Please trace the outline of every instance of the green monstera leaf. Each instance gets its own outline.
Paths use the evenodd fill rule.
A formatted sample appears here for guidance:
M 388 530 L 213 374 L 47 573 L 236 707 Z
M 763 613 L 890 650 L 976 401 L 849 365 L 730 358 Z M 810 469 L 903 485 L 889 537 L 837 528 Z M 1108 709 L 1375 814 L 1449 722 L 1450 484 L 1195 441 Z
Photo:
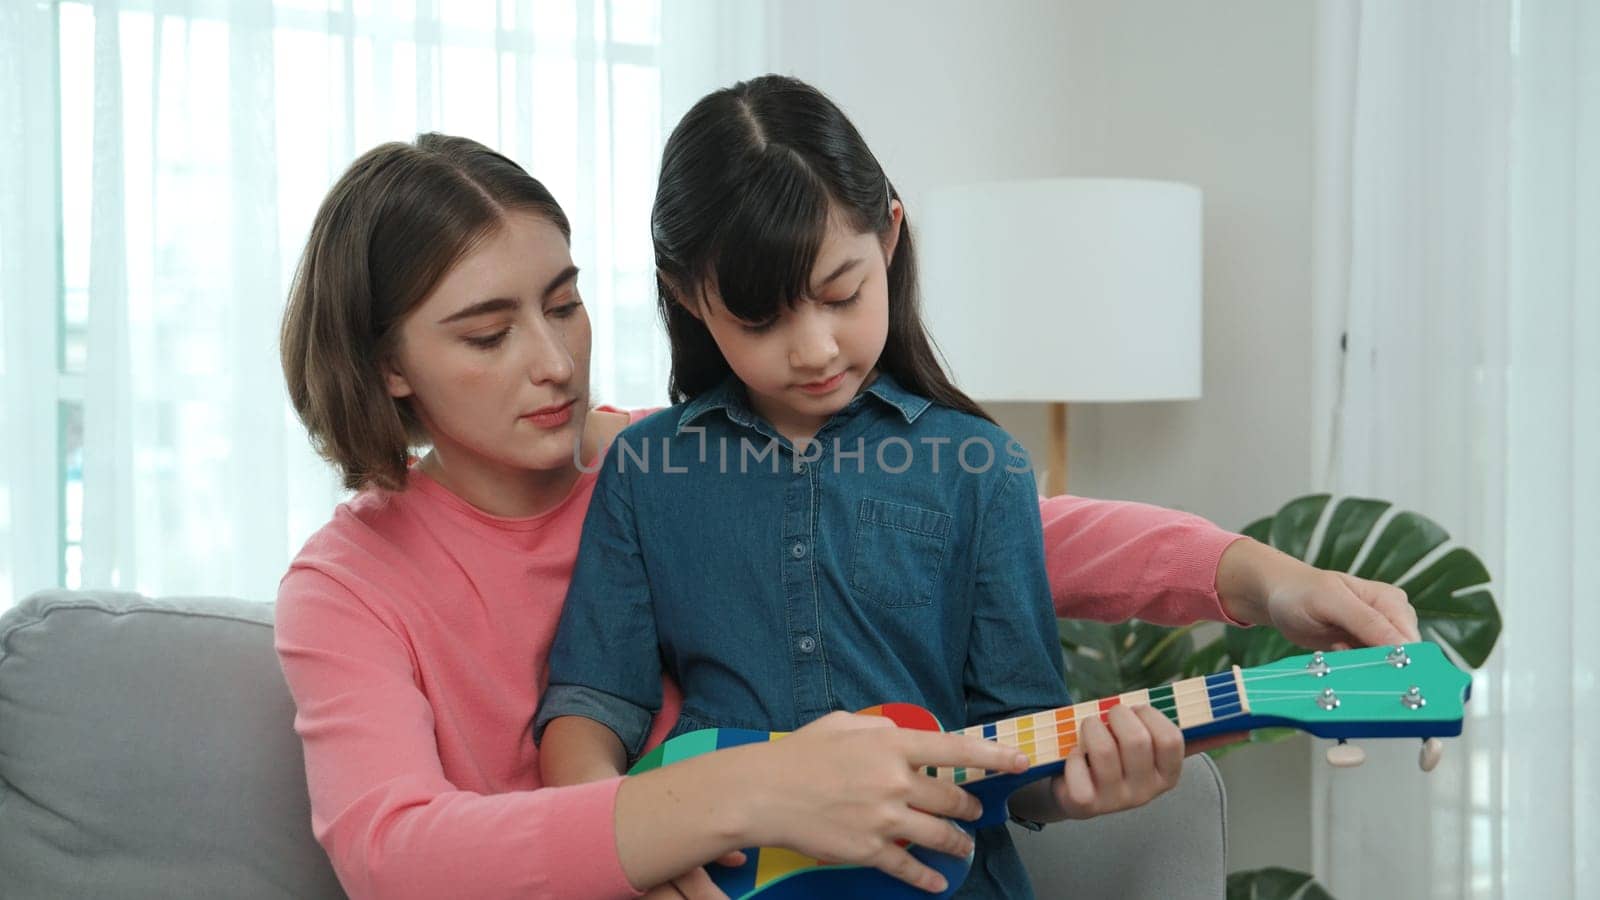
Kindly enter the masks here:
M 1226 895 L 1227 900 L 1332 900 L 1332 895 L 1308 874 L 1277 867 L 1231 873 L 1227 876 Z
M 1139 621 L 1112 624 L 1083 620 L 1061 619 L 1058 623 L 1067 683 L 1077 701 L 1109 697 L 1128 691 L 1157 685 L 1185 675 L 1185 666 L 1196 650 L 1189 628 L 1172 628 Z
M 1272 516 L 1251 523 L 1243 533 L 1324 569 L 1348 572 L 1363 578 L 1395 584 L 1405 590 L 1416 611 L 1422 636 L 1447 648 L 1469 667 L 1479 668 L 1491 652 L 1501 630 L 1501 619 L 1492 594 L 1486 586 L 1492 578 L 1477 556 L 1462 546 L 1447 547 L 1451 537 L 1440 525 L 1420 514 L 1404 510 L 1383 521 L 1392 503 L 1368 498 L 1341 498 L 1335 503 L 1327 493 L 1293 499 Z M 1248 666 L 1264 664 L 1301 651 L 1271 628 L 1240 629 L 1229 627 L 1225 633 L 1226 661 Z M 1326 522 L 1319 537 L 1316 528 Z

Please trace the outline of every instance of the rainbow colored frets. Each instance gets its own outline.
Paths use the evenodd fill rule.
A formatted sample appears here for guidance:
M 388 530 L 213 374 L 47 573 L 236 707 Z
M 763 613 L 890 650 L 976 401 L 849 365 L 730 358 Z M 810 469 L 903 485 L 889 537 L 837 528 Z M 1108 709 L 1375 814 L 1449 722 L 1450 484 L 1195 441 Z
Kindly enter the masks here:
M 1232 671 L 1189 679 L 1148 689 L 962 729 L 960 733 L 995 741 L 1021 750 L 1035 767 L 1062 762 L 1077 745 L 1082 723 L 1089 719 L 1106 720 L 1110 710 L 1118 706 L 1150 706 L 1162 712 L 1188 734 L 1219 722 L 1229 722 L 1228 730 L 1240 730 L 1233 721 L 1242 714 L 1248 714 L 1240 668 L 1234 667 Z M 994 777 L 995 772 L 954 767 L 929 768 L 926 774 L 965 785 Z M 1004 818 L 1002 809 L 991 815 L 986 803 L 986 814 L 979 827 Z
M 1105 717 L 1117 705 L 1151 705 L 1177 724 L 1187 739 L 1285 725 L 1327 738 L 1396 737 L 1429 738 L 1459 735 L 1471 678 L 1448 661 L 1435 643 L 1421 643 L 1294 656 L 1266 665 L 1183 680 L 1166 685 L 966 728 L 962 732 L 1017 748 L 1029 757 L 1031 769 L 1018 775 L 954 767 L 927 768 L 927 775 L 959 783 L 981 800 L 985 811 L 977 823 L 956 822 L 968 831 L 1005 821 L 1008 796 L 1022 785 L 1058 772 L 1076 744 L 1084 720 Z M 826 863 L 782 848 L 747 849 L 747 863 L 737 868 L 710 866 L 713 881 L 734 900 L 759 896 L 764 900 L 825 896 L 832 900 L 930 897 L 874 869 Z M 675 738 L 646 755 L 631 771 L 635 774 L 714 750 L 781 738 L 785 733 L 708 728 Z M 941 727 L 934 715 L 914 705 L 893 703 L 862 711 L 887 717 L 901 727 L 938 731 Z M 950 886 L 944 897 L 959 888 L 972 861 L 911 847 L 912 854 L 946 876 Z

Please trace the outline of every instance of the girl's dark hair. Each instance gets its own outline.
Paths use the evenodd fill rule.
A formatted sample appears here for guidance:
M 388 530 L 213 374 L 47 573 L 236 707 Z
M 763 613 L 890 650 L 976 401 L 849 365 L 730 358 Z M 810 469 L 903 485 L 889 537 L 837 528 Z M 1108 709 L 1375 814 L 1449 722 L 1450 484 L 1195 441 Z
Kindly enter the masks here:
M 430 442 L 409 401 L 390 397 L 382 369 L 396 351 L 402 320 L 430 293 L 452 266 L 481 239 L 499 228 L 510 211 L 526 211 L 545 217 L 570 240 L 569 221 L 549 191 L 511 160 L 470 139 L 427 132 L 411 143 L 385 143 L 359 157 L 331 188 L 316 215 L 288 297 L 281 333 L 281 358 L 290 398 L 317 451 L 337 468 L 347 489 L 404 487 L 410 449 Z
M 681 403 L 714 387 L 727 377 L 731 369 L 703 323 L 683 307 L 699 304 L 701 284 L 713 284 L 731 314 L 745 321 L 767 321 L 805 296 L 832 213 L 857 232 L 887 237 L 892 222 L 890 203 L 899 198 L 875 157 L 844 113 L 820 91 L 797 79 L 768 74 L 706 95 L 685 115 L 666 142 L 652 217 L 660 312 L 671 344 L 671 400 Z M 914 247 L 909 220 L 905 218 L 888 274 L 889 335 L 878 366 L 911 391 L 943 405 L 987 419 L 981 407 L 953 385 L 938 358 L 920 316 Z

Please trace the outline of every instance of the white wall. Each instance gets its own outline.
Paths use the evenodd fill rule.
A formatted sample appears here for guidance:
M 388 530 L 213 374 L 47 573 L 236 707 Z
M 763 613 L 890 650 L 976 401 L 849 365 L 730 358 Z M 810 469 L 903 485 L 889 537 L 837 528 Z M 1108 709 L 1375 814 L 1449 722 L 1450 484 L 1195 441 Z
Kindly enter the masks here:
M 914 225 L 919 195 L 940 184 L 998 178 L 1068 175 L 1156 177 L 1195 183 L 1205 192 L 1204 398 L 1194 402 L 1073 408 L 1070 483 L 1073 493 L 1149 501 L 1197 512 L 1235 529 L 1307 489 L 1311 482 L 1310 352 L 1315 5 L 1264 0 L 1085 0 L 993 3 L 817 0 L 771 6 L 776 69 L 810 80 L 835 98 L 855 121 L 904 195 Z M 1236 869 L 1275 864 L 1310 870 L 1307 750 L 1299 741 L 1271 748 L 1249 748 L 1224 761 L 1230 790 L 1231 862 Z M 1008 403 L 995 413 L 1041 460 L 1046 452 L 1043 407 Z

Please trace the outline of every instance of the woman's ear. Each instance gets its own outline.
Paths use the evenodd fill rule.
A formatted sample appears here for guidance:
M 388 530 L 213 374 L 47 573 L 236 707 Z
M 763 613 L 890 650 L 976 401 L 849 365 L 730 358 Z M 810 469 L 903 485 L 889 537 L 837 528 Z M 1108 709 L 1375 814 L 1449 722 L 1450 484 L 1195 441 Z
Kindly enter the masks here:
M 392 398 L 399 399 L 412 396 L 414 392 L 405 376 L 400 372 L 392 358 L 380 364 L 387 392 Z
M 893 199 L 890 206 L 890 215 L 891 219 L 888 234 L 884 246 L 886 270 L 891 264 L 904 226 L 904 207 L 898 199 Z

